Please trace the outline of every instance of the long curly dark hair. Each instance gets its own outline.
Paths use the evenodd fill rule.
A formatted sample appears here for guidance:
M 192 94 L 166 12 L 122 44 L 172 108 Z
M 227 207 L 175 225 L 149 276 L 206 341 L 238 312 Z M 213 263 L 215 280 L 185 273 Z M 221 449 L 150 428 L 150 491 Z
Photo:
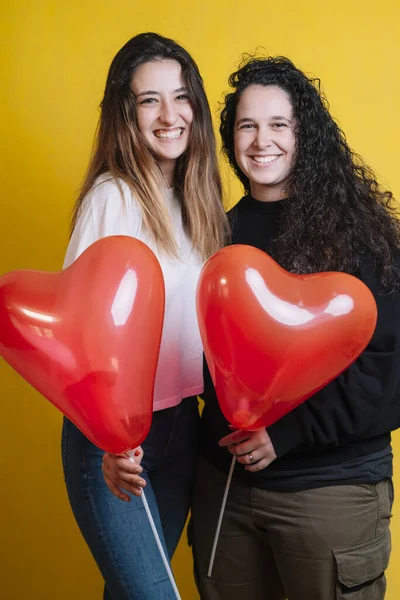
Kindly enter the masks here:
M 400 288 L 400 274 L 395 261 L 395 253 L 400 244 L 400 225 L 395 213 L 392 193 L 381 189 L 372 170 L 349 148 L 344 134 L 329 113 L 328 104 L 320 89 L 320 80 L 308 77 L 286 57 L 245 56 L 240 68 L 230 76 L 229 83 L 234 90 L 226 95 L 221 117 L 220 131 L 223 145 L 223 152 L 243 185 L 246 193 L 250 195 L 250 182 L 237 165 L 234 148 L 234 129 L 237 105 L 244 90 L 251 85 L 278 86 L 288 94 L 291 101 L 295 123 L 296 146 L 294 160 L 285 191 L 287 196 L 296 200 L 287 204 L 279 234 L 273 244 L 273 257 L 286 269 L 296 273 L 306 273 L 324 271 L 341 271 L 357 275 L 361 274 L 366 254 L 383 288 L 389 291 Z

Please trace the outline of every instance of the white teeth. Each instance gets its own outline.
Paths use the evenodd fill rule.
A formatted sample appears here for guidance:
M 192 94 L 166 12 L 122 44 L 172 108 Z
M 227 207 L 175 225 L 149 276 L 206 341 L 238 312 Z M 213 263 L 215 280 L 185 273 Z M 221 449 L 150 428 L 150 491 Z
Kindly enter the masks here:
M 183 131 L 182 127 L 177 129 L 171 130 L 170 131 L 164 130 L 158 130 L 154 132 L 155 136 L 161 139 L 175 139 L 179 138 Z
M 279 155 L 276 155 L 272 156 L 252 156 L 252 158 L 255 162 L 264 164 L 273 162 L 278 159 Z

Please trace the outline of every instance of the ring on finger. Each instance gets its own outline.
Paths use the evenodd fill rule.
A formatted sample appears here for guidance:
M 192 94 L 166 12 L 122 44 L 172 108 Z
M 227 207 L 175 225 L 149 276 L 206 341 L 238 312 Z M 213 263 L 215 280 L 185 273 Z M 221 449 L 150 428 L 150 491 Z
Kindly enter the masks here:
M 256 462 L 255 461 L 255 460 L 251 453 L 248 454 L 250 463 Z

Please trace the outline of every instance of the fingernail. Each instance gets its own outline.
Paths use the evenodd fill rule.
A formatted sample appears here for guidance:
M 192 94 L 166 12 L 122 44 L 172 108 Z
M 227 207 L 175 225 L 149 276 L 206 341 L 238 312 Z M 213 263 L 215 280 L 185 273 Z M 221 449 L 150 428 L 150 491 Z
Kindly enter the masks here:
M 141 451 L 137 450 L 134 452 L 134 456 L 138 457 L 139 455 L 140 457 L 140 452 Z

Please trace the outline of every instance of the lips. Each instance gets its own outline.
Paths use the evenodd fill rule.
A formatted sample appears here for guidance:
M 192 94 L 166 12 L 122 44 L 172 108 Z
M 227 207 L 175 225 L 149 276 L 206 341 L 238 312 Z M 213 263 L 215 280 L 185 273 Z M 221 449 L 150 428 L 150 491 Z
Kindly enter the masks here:
M 178 127 L 179 128 L 169 129 L 158 129 L 153 132 L 156 137 L 161 140 L 175 140 L 179 139 L 182 135 L 184 131 L 184 128 Z

